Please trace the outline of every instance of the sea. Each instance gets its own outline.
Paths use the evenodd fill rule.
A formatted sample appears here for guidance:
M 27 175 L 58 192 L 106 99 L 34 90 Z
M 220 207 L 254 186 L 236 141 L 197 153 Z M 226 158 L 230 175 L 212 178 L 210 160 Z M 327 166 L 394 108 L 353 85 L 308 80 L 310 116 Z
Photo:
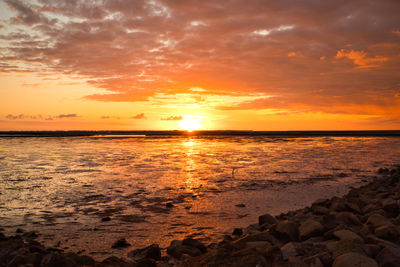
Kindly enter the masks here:
M 351 187 L 359 187 L 377 177 L 378 168 L 390 168 L 400 164 L 400 134 L 332 134 L 328 133 L 310 134 L 304 133 L 246 134 L 240 133 L 196 134 L 152 133 L 119 134 L 97 133 L 82 134 L 14 133 L 0 135 L 0 230 L 7 235 L 15 235 L 17 230 L 26 232 L 35 231 L 39 234 L 38 241 L 57 249 L 89 255 L 100 260 L 112 255 L 123 256 L 129 251 L 156 243 L 165 249 L 172 240 L 194 237 L 207 244 L 218 242 L 235 228 L 243 228 L 258 222 L 258 216 L 267 213 L 274 215 L 305 207 L 317 199 L 345 195 Z M 125 238 L 131 247 L 124 249 L 111 249 L 112 243 L 121 238 Z

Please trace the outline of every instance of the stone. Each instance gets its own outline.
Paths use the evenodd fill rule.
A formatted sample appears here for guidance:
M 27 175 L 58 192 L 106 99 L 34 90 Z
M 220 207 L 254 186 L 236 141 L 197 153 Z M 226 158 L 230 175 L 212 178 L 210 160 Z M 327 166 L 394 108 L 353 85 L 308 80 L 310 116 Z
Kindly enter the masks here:
M 300 225 L 299 230 L 299 236 L 301 240 L 304 240 L 310 237 L 318 235 L 322 233 L 324 229 L 324 227 L 318 222 L 314 220 L 310 219 L 308 219 Z
M 153 244 L 149 246 L 142 249 L 138 249 L 130 251 L 127 255 L 128 257 L 133 259 L 137 261 L 144 259 L 148 259 L 159 260 L 161 259 L 161 252 L 159 247 L 157 244 Z
M 373 214 L 369 216 L 366 223 L 369 224 L 373 225 L 375 228 L 386 225 L 390 225 L 391 223 L 388 219 L 383 216 L 379 214 Z
M 235 228 L 232 233 L 232 235 L 239 236 L 243 235 L 243 230 L 240 228 Z
M 296 242 L 289 242 L 280 248 L 282 255 L 282 256 L 284 260 L 288 260 L 290 258 L 288 257 L 293 257 L 298 256 L 298 250 L 300 246 L 300 244 Z
M 399 234 L 397 230 L 394 225 L 389 224 L 387 225 L 383 225 L 376 228 L 374 232 L 377 237 L 387 240 L 397 240 Z
M 168 202 L 165 204 L 167 208 L 172 208 L 174 206 L 172 202 Z
M 285 221 L 280 221 L 276 226 L 275 230 L 278 236 L 285 239 L 289 239 L 291 241 L 297 241 L 299 233 L 298 226 L 297 224 L 287 220 L 283 220 Z
M 132 245 L 128 243 L 125 238 L 122 238 L 118 240 L 112 245 L 112 248 L 124 248 Z
M 393 218 L 399 215 L 399 208 L 395 200 L 391 199 L 387 199 L 383 201 L 382 202 L 382 206 L 388 217 Z
M 342 222 L 348 225 L 360 225 L 362 224 L 359 218 L 354 214 L 350 212 L 340 212 L 336 214 L 336 218 L 337 220 Z
M 259 217 L 259 225 L 266 225 L 264 224 L 270 225 L 275 224 L 277 222 L 275 218 L 271 215 L 269 214 L 265 214 L 260 216 Z
M 267 248 L 271 246 L 271 243 L 267 241 L 253 241 L 251 242 L 246 242 L 246 247 L 265 248 Z
M 379 253 L 376 258 L 380 265 L 381 266 L 399 266 L 400 260 L 400 250 L 399 248 L 391 247 L 387 246 L 389 247 L 384 247 Z
M 205 253 L 207 250 L 205 246 L 198 240 L 190 238 L 187 238 L 182 241 L 182 245 L 187 246 L 194 247 L 198 249 L 203 253 Z
M 102 222 L 107 222 L 111 220 L 112 219 L 108 216 L 101 219 Z
M 173 240 L 170 245 L 167 249 L 167 254 L 173 256 L 174 258 L 179 259 L 185 254 L 193 257 L 196 256 L 200 256 L 202 253 L 198 248 L 190 246 L 186 246 L 182 244 L 183 242 L 177 240 Z
M 52 253 L 44 256 L 41 262 L 41 265 L 39 266 L 46 267 L 55 267 L 53 266 L 62 267 L 72 267 L 76 266 L 76 263 L 70 259 L 58 253 Z
M 312 206 L 312 208 L 311 209 L 314 214 L 319 215 L 325 215 L 329 214 L 330 210 L 330 209 L 327 208 L 322 206 Z
M 234 206 L 241 208 L 243 208 L 247 206 L 244 204 L 237 204 Z
M 332 267 L 378 267 L 378 266 L 377 262 L 373 259 L 363 255 L 357 253 L 349 252 L 351 253 L 346 253 L 336 258 L 333 263 Z
M 333 235 L 338 238 L 342 240 L 347 240 L 355 242 L 363 242 L 363 240 L 360 236 L 349 230 L 339 230 L 334 232 L 333 231 Z

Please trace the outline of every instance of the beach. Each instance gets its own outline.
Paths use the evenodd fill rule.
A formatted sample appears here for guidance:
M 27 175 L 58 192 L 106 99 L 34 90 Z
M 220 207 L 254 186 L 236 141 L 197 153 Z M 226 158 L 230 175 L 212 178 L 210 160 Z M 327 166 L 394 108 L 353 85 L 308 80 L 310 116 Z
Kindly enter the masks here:
M 400 167 L 392 169 L 382 168 L 377 171 L 377 177 L 367 184 L 358 188 L 353 188 L 343 197 L 335 196 L 329 199 L 317 199 L 311 206 L 274 216 L 267 214 L 260 215 L 257 221 L 245 228 L 235 228 L 231 235 L 226 235 L 219 243 L 205 244 L 198 240 L 190 237 L 174 241 L 163 251 L 156 243 L 141 249 L 133 249 L 123 258 L 112 256 L 100 262 L 88 256 L 63 251 L 53 247 L 46 247 L 35 241 L 38 233 L 21 231 L 13 236 L 0 235 L 0 258 L 1 266 L 18 266 L 22 264 L 26 266 L 336 266 L 396 266 L 400 260 Z M 131 246 L 124 238 L 113 243 L 113 248 Z

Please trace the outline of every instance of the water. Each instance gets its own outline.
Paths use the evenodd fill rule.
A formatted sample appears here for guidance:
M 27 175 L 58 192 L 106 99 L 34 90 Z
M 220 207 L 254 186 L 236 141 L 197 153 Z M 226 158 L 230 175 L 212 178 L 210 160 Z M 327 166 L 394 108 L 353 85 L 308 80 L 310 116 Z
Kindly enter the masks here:
M 128 250 L 156 243 L 166 247 L 172 239 L 181 239 L 189 235 L 207 242 L 219 241 L 223 234 L 230 233 L 234 227 L 243 227 L 257 222 L 257 216 L 266 213 L 277 214 L 306 206 L 319 198 L 345 194 L 351 186 L 359 186 L 373 177 L 379 167 L 390 166 L 400 163 L 400 137 L 315 137 L 305 138 L 247 137 L 183 137 L 104 137 L 0 138 L 0 226 L 10 235 L 18 228 L 40 231 L 39 240 L 49 245 L 75 252 L 85 249 L 84 253 L 99 259 L 112 255 L 124 255 Z M 112 242 L 124 236 L 133 246 L 126 250 L 111 250 Z M 165 203 L 173 203 L 173 208 L 167 208 Z M 105 217 L 110 217 L 111 221 L 101 221 Z M 245 207 L 235 206 L 243 203 Z

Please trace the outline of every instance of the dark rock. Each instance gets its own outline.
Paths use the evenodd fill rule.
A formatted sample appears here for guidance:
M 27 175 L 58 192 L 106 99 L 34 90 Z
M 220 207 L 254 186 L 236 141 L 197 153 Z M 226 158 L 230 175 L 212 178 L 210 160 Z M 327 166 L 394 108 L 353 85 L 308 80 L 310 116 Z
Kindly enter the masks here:
M 342 222 L 347 225 L 361 225 L 362 223 L 358 217 L 354 214 L 350 212 L 338 212 L 336 215 L 336 219 L 341 222 Z
M 371 215 L 370 215 L 367 220 L 367 224 L 371 224 L 372 226 L 376 228 L 382 226 L 386 225 L 390 225 L 391 223 L 388 219 L 381 215 L 376 213 Z
M 107 266 L 107 267 L 111 266 L 128 267 L 137 267 L 136 263 L 129 262 L 120 258 L 119 258 L 115 256 L 111 256 L 102 261 L 102 265 L 99 266 Z
M 38 234 L 34 231 L 30 231 L 25 233 L 24 233 L 21 235 L 25 238 L 30 239 L 34 239 L 38 237 Z
M 381 266 L 385 266 L 392 267 L 399 266 L 400 260 L 400 250 L 399 248 L 391 247 L 384 247 L 379 253 L 376 258 L 377 260 Z
M 290 256 L 291 257 L 294 257 L 299 255 L 299 251 L 301 247 L 300 243 L 294 242 L 289 242 L 280 248 L 282 255 L 282 256 L 284 260 L 288 260 Z
M 167 202 L 166 205 L 167 208 L 172 208 L 174 206 L 172 202 Z
M 299 233 L 298 226 L 297 224 L 287 220 L 285 220 L 277 223 L 275 229 L 277 236 L 283 239 L 285 239 L 289 241 L 297 241 Z
M 271 225 L 276 223 L 277 222 L 275 218 L 271 215 L 269 214 L 265 214 L 260 216 L 259 217 L 259 225 Z
M 399 215 L 399 208 L 396 202 L 397 201 L 395 201 L 391 199 L 387 199 L 387 200 L 382 201 L 382 206 L 384 210 L 389 218 L 393 218 Z
M 57 253 L 52 253 L 44 256 L 41 262 L 41 266 L 44 267 L 56 267 L 54 266 L 61 267 L 73 267 L 78 265 L 72 260 L 61 254 Z
M 102 222 L 106 222 L 111 221 L 111 218 L 108 216 L 101 219 Z
M 308 219 L 300 225 L 299 230 L 299 236 L 301 240 L 305 240 L 309 238 L 310 237 L 318 235 L 322 233 L 324 229 L 324 227 L 318 222 L 314 220 L 310 219 Z
M 67 253 L 65 256 L 75 262 L 77 265 L 82 266 L 92 266 L 96 263 L 94 259 L 88 256 L 84 255 L 78 255 L 74 253 L 70 252 L 71 253 Z
M 17 228 L 16 231 L 16 233 L 24 233 L 24 230 L 20 228 Z
M 157 264 L 155 260 L 147 258 L 139 260 L 138 260 L 135 265 L 135 267 L 157 267 Z
M 187 246 L 194 247 L 198 249 L 203 253 L 205 253 L 207 250 L 205 246 L 198 240 L 190 238 L 187 238 L 182 241 L 182 245 Z
M 159 260 L 161 259 L 161 252 L 159 247 L 157 244 L 153 244 L 143 249 L 138 249 L 130 251 L 127 255 L 128 257 L 133 259 L 137 261 L 144 259 L 148 259 Z
M 244 204 L 237 204 L 234 206 L 241 208 L 243 208 L 247 206 Z
M 373 259 L 363 255 L 356 253 L 351 253 L 346 253 L 336 258 L 334 262 L 333 263 L 332 267 L 348 267 L 352 266 L 373 267 L 378 267 L 378 266 L 377 262 Z
M 232 235 L 240 236 L 243 235 L 243 230 L 240 228 L 235 228 L 233 231 Z
M 341 240 L 347 240 L 355 242 L 363 242 L 363 239 L 358 235 L 351 231 L 347 230 L 339 230 L 334 232 L 333 231 L 333 235 Z
M 128 243 L 125 238 L 122 238 L 118 240 L 112 245 L 112 248 L 124 248 L 132 245 Z
M 319 215 L 324 215 L 329 214 L 330 210 L 330 209 L 327 208 L 322 206 L 312 206 L 312 208 L 311 209 L 314 214 Z

